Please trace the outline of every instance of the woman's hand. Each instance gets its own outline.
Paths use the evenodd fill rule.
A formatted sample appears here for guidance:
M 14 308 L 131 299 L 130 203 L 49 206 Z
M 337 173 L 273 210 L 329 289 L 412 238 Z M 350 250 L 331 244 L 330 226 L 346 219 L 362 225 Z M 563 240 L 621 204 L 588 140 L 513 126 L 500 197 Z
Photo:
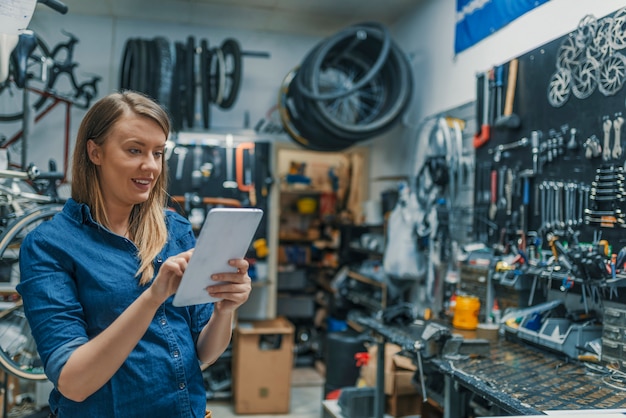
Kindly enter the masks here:
M 229 261 L 229 265 L 237 268 L 237 272 L 227 273 L 219 273 L 212 276 L 213 281 L 224 282 L 217 285 L 207 287 L 207 290 L 210 295 L 217 298 L 224 298 L 219 302 L 215 302 L 215 309 L 220 312 L 224 313 L 233 312 L 247 300 L 251 291 L 251 280 L 248 274 L 249 263 L 244 259 L 234 259 Z
M 167 300 L 171 295 L 175 294 L 180 284 L 183 275 L 193 252 L 193 249 L 189 250 L 167 258 L 160 268 L 158 273 L 149 289 L 151 293 L 152 298 L 160 304 Z

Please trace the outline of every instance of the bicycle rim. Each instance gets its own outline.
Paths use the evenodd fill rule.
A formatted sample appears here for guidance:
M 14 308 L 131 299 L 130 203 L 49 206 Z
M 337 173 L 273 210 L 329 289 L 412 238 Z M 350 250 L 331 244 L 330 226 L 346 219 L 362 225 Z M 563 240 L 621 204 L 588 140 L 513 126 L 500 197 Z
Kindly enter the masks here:
M 242 71 L 241 54 L 241 50 L 238 42 L 234 39 L 228 39 L 223 42 L 221 47 L 224 57 L 224 72 L 225 78 L 224 83 L 225 97 L 218 106 L 224 109 L 228 109 L 233 106 L 239 94 Z
M 37 351 L 36 344 L 32 335 L 30 327 L 24 313 L 22 302 L 18 301 L 14 307 L 5 310 L 0 313 L 0 365 L 8 372 L 20 378 L 30 380 L 46 380 L 47 377 L 44 372 L 43 364 Z
M 20 282 L 19 262 L 19 254 L 20 246 L 25 236 L 42 222 L 49 219 L 62 210 L 63 204 L 48 204 L 34 209 L 10 223 L 0 237 L 0 289 L 7 291 L 15 291 L 15 286 Z

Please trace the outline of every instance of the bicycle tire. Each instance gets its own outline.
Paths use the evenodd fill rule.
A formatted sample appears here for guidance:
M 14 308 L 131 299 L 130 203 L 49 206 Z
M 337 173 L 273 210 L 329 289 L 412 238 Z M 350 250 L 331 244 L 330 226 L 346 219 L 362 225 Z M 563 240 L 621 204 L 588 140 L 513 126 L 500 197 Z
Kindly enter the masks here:
M 383 106 L 370 113 L 368 118 L 359 119 L 352 123 L 347 123 L 333 113 L 333 102 L 316 101 L 317 110 L 329 125 L 342 130 L 351 135 L 360 135 L 364 139 L 383 133 L 397 121 L 405 109 L 410 100 L 413 87 L 413 82 L 410 65 L 407 57 L 393 41 L 388 61 L 376 76 L 381 78 L 386 86 Z
M 172 89 L 170 97 L 170 107 L 169 107 L 172 120 L 172 128 L 173 132 L 180 132 L 183 127 L 183 110 L 185 107 L 186 96 L 184 90 L 184 79 L 185 75 L 184 70 L 184 63 L 186 51 L 184 44 L 178 41 L 175 41 L 174 46 L 174 69 L 172 77 Z
M 290 91 L 290 87 L 298 70 L 297 68 L 290 71 L 284 78 L 279 92 L 278 103 L 278 109 L 282 125 L 290 137 L 298 144 L 304 148 L 314 151 L 330 152 L 341 151 L 346 149 L 354 144 L 343 139 L 335 137 L 323 131 L 323 126 L 310 123 L 304 120 L 305 115 L 294 114 L 290 109 L 290 103 L 294 104 L 296 114 L 298 111 L 297 100 L 293 96 L 295 88 Z
M 391 37 L 386 27 L 377 23 L 369 23 L 352 26 L 331 37 L 316 49 L 312 57 L 310 79 L 306 81 L 304 77 L 300 77 L 296 80 L 299 91 L 305 96 L 310 99 L 317 100 L 336 100 L 347 96 L 356 92 L 372 80 L 378 73 L 385 64 L 391 47 Z M 337 46 L 352 37 L 357 38 L 362 31 L 369 33 L 373 31 L 378 31 L 381 33 L 382 41 L 378 55 L 372 65 L 365 74 L 358 80 L 350 84 L 350 88 L 338 90 L 333 92 L 321 93 L 319 87 L 320 72 L 327 62 L 327 58 L 330 53 L 338 50 Z M 349 53 L 352 48 L 348 45 L 340 49 L 342 53 Z M 310 86 L 304 82 L 310 80 Z
M 37 351 L 35 342 L 33 338 L 29 324 L 24 313 L 22 302 L 18 301 L 14 306 L 5 310 L 0 313 L 0 366 L 9 373 L 19 378 L 34 381 L 42 381 L 47 379 L 40 356 Z
M 201 96 L 202 120 L 204 129 L 210 129 L 210 114 L 211 96 L 210 73 L 210 68 L 211 52 L 209 48 L 209 43 L 207 39 L 202 39 L 200 43 L 201 48 L 200 59 L 200 74 Z
M 217 105 L 220 106 L 224 98 L 225 78 L 225 67 L 224 56 L 221 48 L 213 48 L 211 55 L 211 77 L 210 75 L 211 84 L 212 102 Z
M 185 110 L 185 118 L 188 128 L 193 128 L 195 119 L 196 92 L 195 71 L 195 37 L 191 36 L 188 36 L 186 46 L 186 65 L 185 69 L 186 75 L 185 82 L 186 86 L 185 87 L 187 98 Z
M 0 236 L 0 260 L 5 263 L 19 260 L 19 246 L 24 236 L 40 223 L 40 221 L 46 220 L 62 210 L 63 204 L 52 203 L 50 204 L 38 205 L 31 209 L 22 216 L 18 217 L 8 224 L 5 230 Z M 19 269 L 15 270 L 12 268 L 7 281 L 5 275 L 0 275 L 0 281 L 15 286 L 19 281 Z
M 120 90 L 130 89 L 131 68 L 133 56 L 133 48 L 131 48 L 131 44 L 134 40 L 130 38 L 126 40 L 122 56 L 122 62 L 120 67 L 119 86 Z
M 356 123 L 371 123 L 375 119 L 386 104 L 388 96 L 381 76 L 382 72 L 379 72 L 355 93 L 336 99 L 325 101 L 315 101 L 307 98 L 295 87 L 294 97 L 299 98 L 298 105 L 301 112 L 309 116 L 312 124 L 323 126 L 325 130 L 340 138 L 350 141 L 363 141 L 372 135 L 368 132 L 352 132 L 349 127 Z M 369 61 L 358 51 L 352 51 L 347 54 L 341 54 L 341 58 L 336 61 L 333 67 L 320 74 L 320 82 L 322 87 L 325 83 L 331 85 L 337 82 L 342 83 L 350 80 L 351 75 L 367 68 Z M 331 118 L 340 120 L 341 126 L 331 122 Z M 368 109 L 365 113 L 362 108 Z M 324 107 L 320 110 L 322 103 Z
M 232 38 L 228 38 L 222 42 L 221 48 L 224 58 L 224 64 L 225 70 L 224 74 L 225 78 L 225 82 L 224 89 L 226 93 L 225 97 L 219 105 L 223 109 L 230 109 L 234 104 L 237 99 L 239 93 L 242 73 L 242 66 L 241 49 L 238 41 Z
M 0 365 L 8 372 L 18 377 L 29 380 L 43 380 L 47 379 L 27 322 L 24 317 L 22 304 L 17 302 L 16 306 L 0 313 Z M 19 248 L 24 237 L 42 222 L 51 218 L 62 210 L 63 204 L 51 204 L 39 206 L 23 216 L 14 220 L 0 236 L 0 258 L 4 263 L 9 262 L 11 271 L 9 279 L 9 285 L 16 285 L 19 281 L 19 267 L 17 263 L 19 259 Z M 21 334 L 21 338 L 17 338 L 15 334 L 15 325 L 18 321 L 18 330 Z M 9 332 L 9 339 L 3 338 Z M 7 257 L 7 251 L 12 253 Z
M 156 88 L 155 89 L 158 102 L 169 110 L 171 92 L 172 90 L 172 85 L 173 67 L 174 63 L 172 53 L 172 49 L 169 40 L 164 37 L 155 37 L 153 40 L 156 52 L 156 57 L 158 73 L 155 79 Z

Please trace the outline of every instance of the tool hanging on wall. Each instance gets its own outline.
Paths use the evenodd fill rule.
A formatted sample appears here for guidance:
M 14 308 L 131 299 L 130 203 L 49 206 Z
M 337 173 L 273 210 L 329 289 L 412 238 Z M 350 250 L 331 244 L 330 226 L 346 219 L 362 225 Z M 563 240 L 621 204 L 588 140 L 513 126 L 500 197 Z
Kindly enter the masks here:
M 474 136 L 473 143 L 474 148 L 479 148 L 485 144 L 490 138 L 490 118 L 489 120 L 490 112 L 490 84 L 487 76 L 484 72 L 477 76 L 477 95 L 478 109 L 477 114 L 482 115 L 482 120 L 478 121 L 479 129 Z
M 509 62 L 507 87 L 504 110 L 503 114 L 496 120 L 495 125 L 496 128 L 511 129 L 515 129 L 519 128 L 521 121 L 517 114 L 513 113 L 513 109 L 516 86 L 518 67 L 518 59 L 516 58 Z

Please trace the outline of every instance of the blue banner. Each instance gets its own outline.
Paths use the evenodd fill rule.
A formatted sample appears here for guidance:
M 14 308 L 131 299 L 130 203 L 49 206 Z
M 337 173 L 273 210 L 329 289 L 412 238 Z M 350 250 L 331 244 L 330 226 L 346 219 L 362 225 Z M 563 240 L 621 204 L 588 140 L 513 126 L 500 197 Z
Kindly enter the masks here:
M 549 0 L 457 0 L 456 19 L 455 48 L 455 53 L 458 53 L 470 47 L 503 27 L 524 14 Z

